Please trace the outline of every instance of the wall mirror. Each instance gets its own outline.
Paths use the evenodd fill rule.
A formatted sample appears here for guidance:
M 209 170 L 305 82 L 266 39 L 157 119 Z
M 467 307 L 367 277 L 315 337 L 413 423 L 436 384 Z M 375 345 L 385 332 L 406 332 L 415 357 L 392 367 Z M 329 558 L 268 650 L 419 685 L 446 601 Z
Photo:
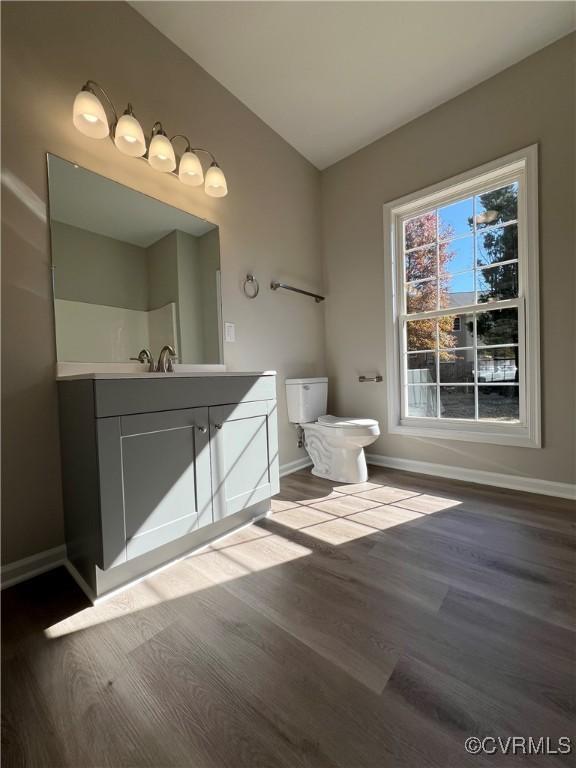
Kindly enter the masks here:
M 175 348 L 179 363 L 212 364 L 222 362 L 219 233 L 215 225 L 55 156 L 48 155 L 49 201 L 57 355 L 58 362 L 87 362 L 124 363 L 137 356 L 141 349 L 149 348 L 156 359 L 162 346 L 168 343 Z

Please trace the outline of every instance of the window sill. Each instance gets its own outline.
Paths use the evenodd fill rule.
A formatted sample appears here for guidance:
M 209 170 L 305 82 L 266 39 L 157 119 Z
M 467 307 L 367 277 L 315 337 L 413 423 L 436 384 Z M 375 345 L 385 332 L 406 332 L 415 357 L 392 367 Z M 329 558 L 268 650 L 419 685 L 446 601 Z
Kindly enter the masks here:
M 389 427 L 388 432 L 406 437 L 439 439 L 524 447 L 541 448 L 541 441 L 539 435 L 531 434 L 528 427 L 524 425 L 516 425 L 503 429 L 498 425 L 482 425 L 482 428 L 474 429 L 459 428 L 452 425 L 443 427 L 404 422 Z

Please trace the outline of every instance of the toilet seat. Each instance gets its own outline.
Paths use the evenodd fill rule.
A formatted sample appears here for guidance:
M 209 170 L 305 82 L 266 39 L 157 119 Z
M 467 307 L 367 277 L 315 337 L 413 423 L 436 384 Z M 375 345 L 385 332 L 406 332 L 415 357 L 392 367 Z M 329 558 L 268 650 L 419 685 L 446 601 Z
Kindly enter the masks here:
M 352 418 L 340 417 L 329 415 L 319 416 L 317 423 L 328 427 L 348 429 L 355 428 L 362 428 L 377 427 L 378 423 L 376 420 L 363 418 Z

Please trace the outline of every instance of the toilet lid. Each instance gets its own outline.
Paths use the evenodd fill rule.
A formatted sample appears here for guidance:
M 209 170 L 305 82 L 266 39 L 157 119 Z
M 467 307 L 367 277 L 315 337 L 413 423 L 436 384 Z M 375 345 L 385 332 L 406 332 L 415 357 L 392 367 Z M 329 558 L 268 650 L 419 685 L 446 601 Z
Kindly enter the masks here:
M 378 426 L 378 421 L 370 419 L 337 417 L 330 415 L 325 415 L 318 418 L 318 423 L 327 426 L 341 428 L 346 428 L 371 427 Z

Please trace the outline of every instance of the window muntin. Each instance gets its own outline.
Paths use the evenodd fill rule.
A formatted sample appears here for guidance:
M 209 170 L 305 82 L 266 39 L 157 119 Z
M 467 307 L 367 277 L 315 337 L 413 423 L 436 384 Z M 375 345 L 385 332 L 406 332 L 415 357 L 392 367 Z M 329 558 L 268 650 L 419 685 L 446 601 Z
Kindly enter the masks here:
M 519 181 L 514 180 L 464 195 L 446 204 L 439 204 L 402 220 L 402 245 L 400 298 L 401 418 L 408 422 L 421 419 L 437 422 L 492 422 L 517 424 L 521 421 L 523 376 L 520 358 L 519 327 L 522 323 L 519 289 L 518 211 Z M 462 306 L 466 312 L 456 312 Z

